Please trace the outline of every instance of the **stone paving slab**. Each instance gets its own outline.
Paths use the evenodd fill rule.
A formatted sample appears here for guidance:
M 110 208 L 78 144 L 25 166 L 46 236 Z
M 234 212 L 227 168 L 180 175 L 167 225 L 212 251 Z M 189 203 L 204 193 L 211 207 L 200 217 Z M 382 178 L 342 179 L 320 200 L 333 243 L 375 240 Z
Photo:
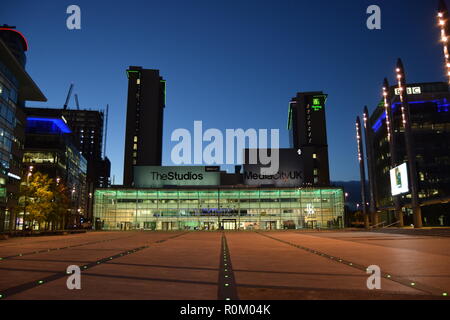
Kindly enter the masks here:
M 324 233 L 320 234 L 311 234 L 313 236 L 350 241 L 395 248 L 401 248 L 405 249 L 431 253 L 442 255 L 450 256 L 450 240 L 446 237 L 413 236 L 412 235 L 396 234 L 384 234 L 376 233 L 360 232 L 358 233 L 338 233 L 328 234 Z
M 365 271 L 330 259 L 294 246 L 303 246 L 365 265 L 376 264 L 393 274 L 435 287 L 442 291 L 449 290 L 450 259 L 448 252 L 450 241 L 437 237 L 414 237 L 410 235 L 399 235 L 362 232 L 303 232 L 287 231 L 258 233 L 253 232 L 151 232 L 128 231 L 124 232 L 92 232 L 84 234 L 4 240 L 0 246 L 0 253 L 16 254 L 33 249 L 53 248 L 71 245 L 76 247 L 15 257 L 0 261 L 0 294 L 7 289 L 16 288 L 13 294 L 5 299 L 141 299 L 212 300 L 217 299 L 223 284 L 219 278 L 223 256 L 222 237 L 224 233 L 237 292 L 239 299 L 432 299 L 436 297 L 410 286 L 387 279 L 382 279 L 382 290 L 369 291 L 366 286 L 368 275 Z M 67 275 L 63 274 L 69 264 L 92 265 L 82 273 L 82 290 L 68 290 L 66 286 Z M 38 285 L 33 283 L 55 274 L 60 276 Z
M 291 290 L 296 288 L 301 291 L 312 289 L 334 289 L 327 294 L 333 295 L 335 290 L 357 290 L 367 292 L 366 282 L 368 275 L 364 272 L 299 249 L 273 240 L 255 233 L 242 235 L 228 233 L 227 238 L 233 263 L 233 269 L 236 275 L 237 285 L 255 286 Z M 418 291 L 388 280 L 382 279 L 383 292 L 387 293 L 420 294 Z
M 190 299 L 213 300 L 217 299 L 217 284 L 221 233 L 204 233 L 199 238 L 198 233 L 190 233 L 162 243 L 155 243 L 140 251 L 97 266 L 82 273 L 82 290 L 68 290 L 64 278 L 14 296 L 13 299 Z M 46 294 L 50 291 L 50 296 Z
M 46 276 L 56 273 L 64 272 L 69 265 L 77 265 L 81 266 L 87 263 L 94 262 L 100 259 L 109 257 L 115 254 L 135 248 L 144 244 L 167 238 L 174 235 L 172 234 L 157 233 L 145 234 L 134 233 L 132 237 L 127 237 L 126 241 L 122 239 L 104 242 L 71 248 L 58 250 L 8 259 L 0 261 L 0 269 L 1 273 L 0 280 L 0 291 L 5 289 L 32 281 L 37 281 Z
M 290 233 L 278 233 L 274 237 L 287 241 L 333 255 L 365 266 L 374 265 L 380 266 L 381 270 L 397 276 L 430 286 L 435 288 L 437 292 L 449 293 L 450 289 L 450 257 L 446 255 L 449 246 L 447 242 L 442 242 L 442 239 L 431 237 L 422 240 L 430 247 L 434 247 L 433 252 L 438 248 L 446 254 L 434 253 L 423 251 L 415 245 L 418 240 L 412 240 L 409 247 L 398 247 L 399 240 L 395 239 L 391 240 L 384 240 L 384 245 L 382 246 L 368 242 L 364 242 L 345 241 L 345 234 L 340 234 L 340 239 L 314 235 L 310 234 Z M 348 236 L 354 237 L 355 233 L 347 233 Z M 383 237 L 384 233 L 379 235 Z

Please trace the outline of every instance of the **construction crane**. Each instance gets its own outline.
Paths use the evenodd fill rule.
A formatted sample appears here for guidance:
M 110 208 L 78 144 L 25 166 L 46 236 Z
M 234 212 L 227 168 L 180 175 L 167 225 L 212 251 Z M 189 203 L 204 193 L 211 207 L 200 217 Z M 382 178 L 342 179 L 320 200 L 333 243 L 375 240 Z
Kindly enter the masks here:
M 75 84 L 71 83 L 66 99 L 63 109 L 65 110 L 67 109 L 70 98 L 71 97 L 74 85 Z
M 107 135 L 108 120 L 109 104 L 107 104 L 106 109 L 105 122 L 105 126 L 104 131 L 105 129 L 104 138 L 104 145 L 103 156 L 106 157 L 106 151 Z
M 78 94 L 76 94 L 74 95 L 76 104 L 77 110 L 81 110 L 80 109 L 78 98 Z

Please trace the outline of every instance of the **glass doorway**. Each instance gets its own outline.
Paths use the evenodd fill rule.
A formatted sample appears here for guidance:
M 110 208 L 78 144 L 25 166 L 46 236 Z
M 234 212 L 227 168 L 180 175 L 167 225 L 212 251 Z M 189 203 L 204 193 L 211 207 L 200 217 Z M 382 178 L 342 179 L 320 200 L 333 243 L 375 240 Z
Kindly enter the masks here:
M 236 230 L 237 228 L 237 224 L 236 219 L 226 219 L 222 220 L 222 226 L 224 230 Z

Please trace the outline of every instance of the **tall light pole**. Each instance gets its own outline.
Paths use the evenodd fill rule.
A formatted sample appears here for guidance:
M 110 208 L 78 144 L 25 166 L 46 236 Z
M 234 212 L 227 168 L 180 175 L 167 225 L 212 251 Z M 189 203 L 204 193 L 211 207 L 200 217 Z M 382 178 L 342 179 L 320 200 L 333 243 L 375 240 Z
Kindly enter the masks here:
M 370 200 L 369 203 L 369 211 L 372 218 L 372 223 L 375 227 L 378 223 L 378 215 L 376 211 L 376 199 L 375 192 L 376 186 L 374 172 L 373 156 L 372 133 L 372 129 L 369 122 L 369 114 L 367 106 L 365 106 L 364 109 L 363 119 L 364 123 L 365 140 L 367 159 L 368 172 L 369 186 L 369 196 Z
M 367 207 L 366 192 L 366 183 L 365 172 L 364 153 L 362 139 L 362 135 L 360 119 L 358 116 L 356 119 L 356 135 L 358 150 L 358 160 L 360 168 L 361 186 L 361 194 L 363 205 L 363 209 L 364 223 L 366 230 L 370 227 Z
M 422 228 L 422 217 L 418 194 L 418 184 L 417 173 L 416 156 L 412 134 L 409 105 L 407 100 L 406 77 L 404 67 L 400 58 L 397 62 L 396 72 L 398 83 L 399 95 L 401 104 L 402 122 L 404 129 L 405 144 L 408 164 L 408 169 L 411 187 L 411 205 L 413 213 L 414 227 L 417 228 Z
M 33 166 L 29 166 L 29 169 L 27 173 L 27 182 L 26 187 L 27 185 L 27 190 L 25 194 L 24 209 L 23 217 L 22 230 L 25 230 L 26 210 L 28 197 L 27 196 L 27 195 L 29 191 L 28 189 L 29 187 L 29 179 L 32 175 L 32 172 L 34 168 Z
M 386 125 L 388 142 L 389 146 L 390 160 L 391 170 L 398 165 L 397 160 L 396 150 L 395 143 L 395 139 L 394 119 L 392 109 L 390 103 L 391 99 L 388 80 L 385 77 L 383 84 L 383 93 L 384 104 L 386 119 Z M 404 225 L 403 213 L 402 210 L 399 196 L 393 196 L 395 215 L 398 220 L 399 227 L 403 227 Z
M 440 29 L 441 35 L 441 41 L 443 46 L 446 75 L 450 84 L 450 64 L 449 41 L 448 37 L 450 36 L 449 25 L 449 13 L 446 4 L 444 0 L 440 0 L 439 5 L 437 17 L 438 21 L 438 25 Z

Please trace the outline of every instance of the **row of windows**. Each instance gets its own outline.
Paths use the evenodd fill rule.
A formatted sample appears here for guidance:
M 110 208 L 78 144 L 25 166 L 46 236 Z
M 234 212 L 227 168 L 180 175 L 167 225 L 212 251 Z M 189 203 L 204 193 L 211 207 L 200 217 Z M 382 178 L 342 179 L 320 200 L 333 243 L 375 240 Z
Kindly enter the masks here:
M 11 152 L 12 148 L 13 140 L 13 136 L 8 132 L 1 128 L 0 129 L 0 149 L 2 149 L 6 151 L 7 152 Z
M 16 126 L 16 122 L 15 111 L 11 106 L 0 101 L 0 114 L 1 118 L 6 121 L 9 126 L 14 127 Z
M 19 83 L 17 79 L 9 69 L 0 61 L 0 76 L 4 77 L 7 79 L 17 88 L 19 87 Z
M 16 90 L 12 88 L 8 88 L 6 85 L 1 82 L 0 83 L 0 96 L 5 100 L 3 101 L 7 101 L 11 100 L 11 101 L 16 104 L 17 102 L 18 97 L 17 92 Z

